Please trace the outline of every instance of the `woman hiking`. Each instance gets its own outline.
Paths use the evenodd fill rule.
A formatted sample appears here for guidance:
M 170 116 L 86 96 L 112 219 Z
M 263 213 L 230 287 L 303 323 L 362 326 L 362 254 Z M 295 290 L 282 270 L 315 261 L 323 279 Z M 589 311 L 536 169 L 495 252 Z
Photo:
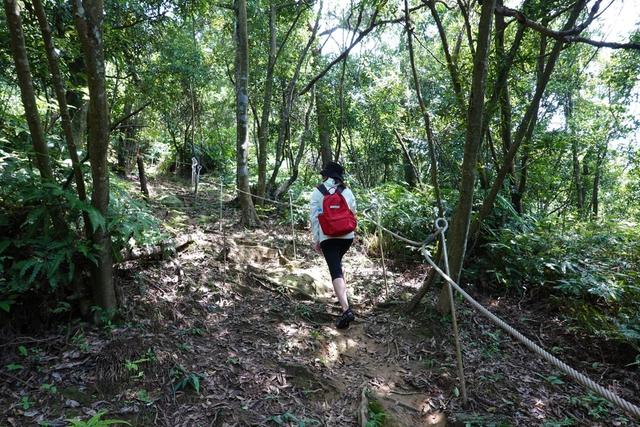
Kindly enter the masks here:
M 343 312 L 336 320 L 335 324 L 338 329 L 345 329 L 356 318 L 349 305 L 346 287 L 342 269 L 342 259 L 354 240 L 355 235 L 356 221 L 355 217 L 356 203 L 353 193 L 345 184 L 343 180 L 344 168 L 336 162 L 328 162 L 320 172 L 323 182 L 315 188 L 311 196 L 310 207 L 310 215 L 313 246 L 316 251 L 322 253 L 329 268 L 334 290 Z

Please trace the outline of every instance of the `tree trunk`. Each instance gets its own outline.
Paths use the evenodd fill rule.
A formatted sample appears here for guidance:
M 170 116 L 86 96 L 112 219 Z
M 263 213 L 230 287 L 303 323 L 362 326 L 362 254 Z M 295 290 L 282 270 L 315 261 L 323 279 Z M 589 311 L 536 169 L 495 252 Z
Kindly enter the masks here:
M 599 187 L 601 176 L 602 164 L 606 156 L 608 144 L 608 140 L 598 154 L 594 173 L 593 186 L 591 198 L 592 212 L 592 220 L 597 219 L 599 214 Z
M 138 149 L 137 158 L 137 163 L 140 185 L 141 191 L 145 200 L 149 200 L 149 193 L 147 183 L 147 179 L 146 175 L 143 160 L 143 156 Z
M 305 114 L 305 123 L 304 130 L 301 137 L 296 156 L 292 162 L 291 172 L 290 177 L 279 186 L 274 193 L 274 198 L 278 199 L 280 195 L 286 193 L 294 182 L 297 180 L 299 173 L 299 166 L 304 154 L 307 141 L 311 139 L 310 120 L 311 113 L 314 101 L 312 96 L 312 98 Z
M 278 134 L 276 145 L 276 151 L 275 160 L 271 176 L 267 185 L 267 193 L 271 193 L 275 186 L 279 170 L 285 157 L 285 145 L 288 132 L 288 127 L 290 126 L 289 119 L 289 113 L 287 105 L 287 96 L 286 89 L 282 96 L 282 105 L 280 111 Z
M 454 60 L 450 52 L 449 44 L 443 24 L 437 11 L 435 1 L 433 0 L 424 1 L 431 12 L 431 13 L 437 26 L 446 60 L 447 68 L 449 72 L 456 100 L 460 114 L 463 114 L 465 105 L 464 104 L 464 96 L 462 92 L 462 88 L 456 62 Z M 405 4 L 405 11 L 409 6 Z
M 431 181 L 435 194 L 438 210 L 438 217 L 444 217 L 444 209 L 439 185 L 438 176 L 437 157 L 436 159 L 433 134 L 430 123 L 430 117 L 421 94 L 420 83 L 415 62 L 413 43 L 413 29 L 411 24 L 410 15 L 408 4 L 408 0 L 404 0 L 405 18 L 405 23 L 407 34 L 407 42 L 414 85 L 424 124 L 428 145 L 429 155 L 431 162 Z
M 4 7 L 7 19 L 7 24 L 10 35 L 10 42 L 23 104 L 26 119 L 29 129 L 35 155 L 36 166 L 40 173 L 41 178 L 43 182 L 55 182 L 49 156 L 48 149 L 37 108 L 35 95 L 29 62 L 26 49 L 19 8 L 17 0 L 4 0 Z
M 507 153 L 512 144 L 512 121 L 510 97 L 508 84 L 498 84 L 497 91 L 497 100 L 500 112 L 500 133 L 502 141 L 503 156 Z M 504 63 L 506 58 L 505 49 L 505 36 L 506 24 L 503 16 L 499 14 L 495 14 L 496 53 L 500 63 Z M 508 165 L 509 187 L 513 198 L 516 189 L 515 162 L 512 160 Z M 502 6 L 503 0 L 497 0 L 497 5 Z
M 73 10 L 76 28 L 82 49 L 87 71 L 89 96 L 88 129 L 88 149 L 93 185 L 91 203 L 106 219 L 108 214 L 109 194 L 109 171 L 107 159 L 109 142 L 109 113 L 106 96 L 105 69 L 102 26 L 103 22 L 103 2 L 99 0 L 73 0 Z M 94 303 L 104 309 L 107 316 L 113 315 L 117 305 L 113 280 L 112 240 L 108 230 L 105 226 L 94 231 L 93 240 L 99 251 L 92 273 L 92 288 Z
M 339 107 L 340 119 L 337 132 L 335 153 L 334 154 L 334 161 L 339 162 L 342 147 L 343 135 L 343 131 L 345 123 L 344 92 L 344 82 L 346 71 L 347 66 L 348 54 L 344 59 L 342 63 L 341 75 L 339 82 Z
M 520 161 L 520 175 L 518 183 L 516 188 L 511 194 L 511 199 L 512 205 L 515 211 L 520 215 L 524 214 L 523 199 L 524 193 L 526 189 L 528 173 L 528 164 L 530 148 L 528 143 L 524 148 L 524 152 Z
M 467 127 L 462 168 L 462 176 L 459 200 L 452 221 L 448 254 L 450 263 L 450 269 L 453 280 L 459 280 L 465 255 L 474 191 L 476 164 L 482 139 L 482 134 L 484 99 L 487 71 L 487 64 L 495 0 L 483 0 L 477 38 L 477 46 L 475 54 L 467 119 Z M 438 305 L 439 310 L 443 313 L 447 313 L 451 307 L 446 286 L 441 289 Z
M 276 182 L 280 167 L 284 159 L 284 145 L 290 133 L 290 115 L 295 103 L 296 99 L 305 92 L 296 93 L 295 89 L 300 75 L 300 71 L 305 59 L 318 31 L 322 7 L 319 8 L 311 34 L 296 63 L 293 76 L 286 86 L 283 96 L 283 106 L 281 112 L 278 142 L 276 149 L 276 161 L 267 186 L 267 191 L 270 192 L 276 187 Z
M 257 214 L 254 207 L 250 192 L 248 164 L 248 149 L 249 145 L 248 134 L 248 49 L 247 26 L 247 5 L 246 0 L 237 0 L 235 5 L 236 19 L 236 102 L 237 108 L 236 113 L 237 135 L 236 148 L 237 176 L 238 196 L 241 207 L 241 223 L 246 226 L 253 227 L 258 224 Z
M 51 32 L 41 0 L 33 0 L 34 9 L 38 20 L 46 51 L 47 58 L 60 111 L 62 126 L 72 164 L 78 196 L 81 201 L 86 201 L 86 193 L 85 184 L 74 136 L 69 111 L 66 100 L 66 92 L 60 70 L 59 65 L 58 58 L 53 41 Z M 88 218 L 85 213 L 85 224 L 88 238 L 90 235 L 90 225 L 88 222 Z
M 333 152 L 330 139 L 329 109 L 325 97 L 323 90 L 323 85 L 319 84 L 316 89 L 316 112 L 318 123 L 318 128 L 321 160 L 322 166 L 333 160 Z
M 123 177 L 128 176 L 132 170 L 132 158 L 135 153 L 135 124 L 129 117 L 119 125 L 118 140 L 116 147 L 117 168 L 116 169 L 118 174 Z M 126 116 L 131 114 L 133 107 L 130 101 L 124 105 L 123 114 Z
M 394 129 L 394 133 L 399 144 L 403 152 L 403 160 L 404 172 L 405 180 L 411 189 L 415 188 L 417 184 L 421 183 L 418 171 L 415 165 L 408 149 L 397 129 Z
M 43 183 L 56 183 L 51 164 L 46 140 L 37 107 L 30 66 L 27 54 L 19 7 L 16 0 L 4 0 L 4 6 L 10 38 L 11 48 L 16 70 L 22 101 L 35 155 L 36 165 Z M 62 210 L 57 206 L 52 209 L 51 217 L 55 235 L 64 235 L 68 229 Z
M 584 194 L 582 186 L 582 178 L 580 168 L 580 162 L 578 154 L 578 142 L 570 124 L 573 113 L 573 104 L 572 95 L 569 94 L 566 101 L 565 110 L 565 120 L 566 124 L 565 129 L 568 132 L 571 139 L 572 167 L 572 175 L 575 192 L 576 207 L 580 217 L 584 211 Z
M 481 223 L 490 213 L 509 169 L 509 163 L 514 159 L 518 149 L 522 143 L 526 140 L 533 130 L 542 97 L 560 54 L 563 49 L 563 43 L 557 40 L 548 58 L 547 63 L 544 67 L 544 71 L 537 80 L 536 89 L 534 96 L 526 110 L 513 139 L 513 143 L 505 157 L 504 162 L 496 177 L 489 193 L 486 197 L 478 214 L 472 228 L 472 234 L 475 241 L 478 235 Z M 562 29 L 566 30 L 573 27 L 580 13 L 586 4 L 586 0 L 581 0 L 575 4 L 570 16 Z
M 273 1 L 270 3 L 269 16 L 270 42 L 268 65 L 267 65 L 265 85 L 260 125 L 258 131 L 258 177 L 257 194 L 260 198 L 265 196 L 266 186 L 267 158 L 269 138 L 269 120 L 271 113 L 271 101 L 273 89 L 273 73 L 275 68 L 277 47 L 276 44 L 276 7 Z

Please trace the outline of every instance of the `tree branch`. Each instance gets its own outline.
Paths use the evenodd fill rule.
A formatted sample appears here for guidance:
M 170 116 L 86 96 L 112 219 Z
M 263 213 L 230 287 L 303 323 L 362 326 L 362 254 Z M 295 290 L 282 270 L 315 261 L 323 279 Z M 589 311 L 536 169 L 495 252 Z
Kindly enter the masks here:
M 148 101 L 140 107 L 128 114 L 120 118 L 113 123 L 110 128 L 110 132 L 118 128 L 119 128 L 120 123 L 121 124 L 133 116 L 134 116 L 139 113 L 143 110 L 152 102 Z
M 362 31 L 358 35 L 344 51 L 330 63 L 319 73 L 314 77 L 298 92 L 298 97 L 309 91 L 318 81 L 338 63 L 345 59 L 353 48 L 366 36 L 371 32 L 378 27 L 389 24 L 404 23 L 404 16 L 398 18 L 387 20 L 382 20 L 375 22 L 380 9 L 376 9 L 373 14 L 369 26 Z M 423 4 L 410 9 L 411 12 L 421 9 L 427 5 Z
M 564 43 L 583 43 L 598 47 L 606 47 L 614 49 L 631 49 L 640 50 L 640 43 L 634 42 L 623 43 L 617 42 L 597 41 L 576 35 L 581 32 L 595 19 L 600 4 L 602 0 L 598 0 L 591 10 L 587 19 L 582 23 L 568 30 L 558 31 L 553 30 L 537 22 L 530 20 L 523 12 L 506 7 L 496 7 L 495 13 L 504 16 L 514 17 L 519 23 L 547 36 Z

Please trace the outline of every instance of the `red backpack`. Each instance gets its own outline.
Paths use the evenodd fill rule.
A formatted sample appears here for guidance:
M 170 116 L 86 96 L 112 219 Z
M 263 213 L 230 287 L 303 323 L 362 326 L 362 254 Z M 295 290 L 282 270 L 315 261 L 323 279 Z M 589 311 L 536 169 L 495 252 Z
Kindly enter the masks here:
M 334 193 L 330 193 L 322 183 L 317 188 L 323 195 L 323 212 L 318 217 L 321 228 L 324 234 L 331 237 L 342 236 L 356 230 L 357 225 L 357 221 L 346 200 L 342 194 L 344 187 L 339 185 Z

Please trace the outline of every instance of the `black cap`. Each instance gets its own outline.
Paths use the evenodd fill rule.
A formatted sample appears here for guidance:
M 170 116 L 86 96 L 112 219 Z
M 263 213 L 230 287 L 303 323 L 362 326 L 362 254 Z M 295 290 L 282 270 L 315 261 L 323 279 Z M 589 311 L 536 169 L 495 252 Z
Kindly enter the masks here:
M 320 172 L 321 175 L 324 176 L 336 179 L 343 181 L 344 168 L 338 163 L 330 161 L 324 167 Z

